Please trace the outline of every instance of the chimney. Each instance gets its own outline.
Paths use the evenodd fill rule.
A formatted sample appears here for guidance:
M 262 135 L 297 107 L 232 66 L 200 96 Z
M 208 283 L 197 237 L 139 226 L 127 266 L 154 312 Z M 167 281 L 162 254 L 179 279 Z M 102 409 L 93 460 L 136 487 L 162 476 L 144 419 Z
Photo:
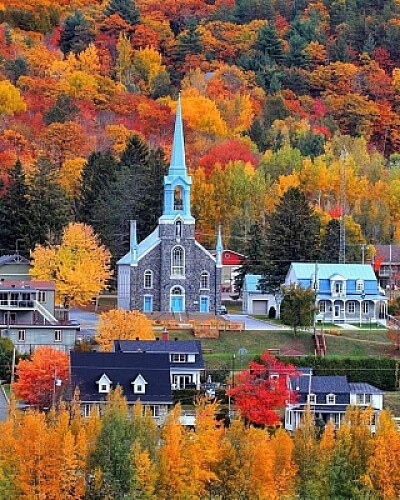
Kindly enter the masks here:
M 177 341 L 178 341 L 178 338 L 176 336 L 174 340 Z
M 165 326 L 162 332 L 162 340 L 165 341 L 169 340 L 169 335 L 168 331 L 166 327 Z

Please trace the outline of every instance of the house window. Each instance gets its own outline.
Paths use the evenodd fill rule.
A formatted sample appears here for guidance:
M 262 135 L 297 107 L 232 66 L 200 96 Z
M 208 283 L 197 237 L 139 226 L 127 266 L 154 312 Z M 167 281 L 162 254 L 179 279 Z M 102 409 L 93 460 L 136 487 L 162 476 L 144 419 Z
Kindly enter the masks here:
M 200 287 L 202 289 L 209 289 L 209 280 L 210 276 L 208 272 L 207 271 L 203 271 L 201 274 Z
M 325 313 L 326 311 L 326 302 L 324 301 L 320 301 L 318 305 L 319 311 L 321 313 Z
M 99 384 L 99 393 L 109 393 L 110 389 L 112 383 L 108 376 L 104 373 L 101 377 L 96 383 Z
M 171 357 L 171 362 L 180 363 L 186 363 L 187 361 L 187 355 L 185 354 L 172 354 Z
M 370 305 L 368 301 L 364 301 L 363 304 L 363 314 L 369 314 L 369 305 Z
M 349 303 L 348 301 L 348 313 L 350 314 L 354 314 L 355 312 L 355 303 L 354 301 L 350 301 Z
M 310 404 L 316 404 L 316 395 L 314 394 L 309 394 L 307 397 L 307 402 Z
M 184 250 L 182 247 L 178 246 L 173 249 L 172 254 L 172 276 L 184 276 Z
M 61 330 L 55 330 L 54 335 L 54 341 L 57 342 L 61 342 L 62 338 Z
M 150 289 L 148 288 L 153 288 L 153 272 L 150 270 L 146 270 L 144 273 L 144 288 Z
M 362 280 L 357 280 L 356 283 L 356 291 L 359 291 L 360 292 L 364 290 L 364 281 Z
M 108 392 L 108 385 L 104 384 L 101 384 L 100 387 L 100 392 Z
M 335 404 L 336 400 L 336 396 L 333 394 L 328 394 L 326 397 L 326 403 L 329 404 Z
M 132 383 L 133 387 L 133 392 L 136 394 L 145 394 L 146 390 L 146 387 L 147 383 L 143 376 L 139 374 Z
M 46 301 L 46 292 L 44 291 L 40 291 L 36 292 L 38 293 L 38 301 L 42 303 L 45 303 Z
M 85 417 L 89 417 L 91 412 L 91 406 L 90 404 L 87 404 L 83 405 L 83 416 Z
M 369 394 L 365 394 L 365 404 L 367 405 L 371 404 L 371 395 Z
M 343 283 L 341 282 L 335 282 L 334 287 L 334 293 L 338 295 L 340 295 L 342 293 L 343 287 Z
M 18 341 L 21 342 L 25 342 L 26 338 L 26 330 L 18 330 Z
M 175 237 L 177 238 L 181 238 L 182 234 L 182 223 L 179 219 L 175 224 Z
M 317 279 L 316 278 L 314 274 L 312 277 L 312 289 L 315 291 L 319 290 L 319 280 Z

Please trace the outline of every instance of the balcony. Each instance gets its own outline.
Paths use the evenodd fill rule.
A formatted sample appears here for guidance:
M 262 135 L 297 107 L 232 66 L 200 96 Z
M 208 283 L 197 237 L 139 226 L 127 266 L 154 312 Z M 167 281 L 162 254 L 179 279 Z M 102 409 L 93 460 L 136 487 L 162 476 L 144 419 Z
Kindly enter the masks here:
M 34 309 L 35 305 L 33 300 L 20 300 L 10 299 L 8 300 L 0 300 L 0 309 L 4 310 L 13 309 Z

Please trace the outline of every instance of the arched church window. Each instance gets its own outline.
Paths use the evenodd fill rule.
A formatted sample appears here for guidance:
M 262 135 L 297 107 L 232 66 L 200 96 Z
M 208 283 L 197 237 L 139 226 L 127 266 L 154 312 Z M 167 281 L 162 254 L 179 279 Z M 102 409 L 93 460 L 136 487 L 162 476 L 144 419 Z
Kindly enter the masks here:
M 182 234 L 182 223 L 179 219 L 175 224 L 175 237 L 177 238 L 181 238 Z
M 174 210 L 183 210 L 183 194 L 182 189 L 180 186 L 176 186 L 174 192 Z
M 144 288 L 152 288 L 153 286 L 153 274 L 151 270 L 146 270 L 144 273 Z
M 209 289 L 209 281 L 210 276 L 208 272 L 207 271 L 203 271 L 201 274 L 200 281 L 200 288 L 203 289 Z
M 172 254 L 172 276 L 184 276 L 184 250 L 182 247 L 178 246 L 173 249 Z

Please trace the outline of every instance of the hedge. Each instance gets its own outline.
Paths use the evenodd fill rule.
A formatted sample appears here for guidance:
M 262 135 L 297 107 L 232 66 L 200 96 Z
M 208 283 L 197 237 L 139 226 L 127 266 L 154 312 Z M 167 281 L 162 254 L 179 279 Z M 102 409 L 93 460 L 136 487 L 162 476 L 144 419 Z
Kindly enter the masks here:
M 343 375 L 347 376 L 349 382 L 361 382 L 368 383 L 385 391 L 391 391 L 399 389 L 399 377 L 400 365 L 399 361 L 389 358 L 366 357 L 358 358 L 342 358 L 305 356 L 303 357 L 289 357 L 277 356 L 280 360 L 294 365 L 300 367 L 308 367 L 313 368 L 314 375 Z

